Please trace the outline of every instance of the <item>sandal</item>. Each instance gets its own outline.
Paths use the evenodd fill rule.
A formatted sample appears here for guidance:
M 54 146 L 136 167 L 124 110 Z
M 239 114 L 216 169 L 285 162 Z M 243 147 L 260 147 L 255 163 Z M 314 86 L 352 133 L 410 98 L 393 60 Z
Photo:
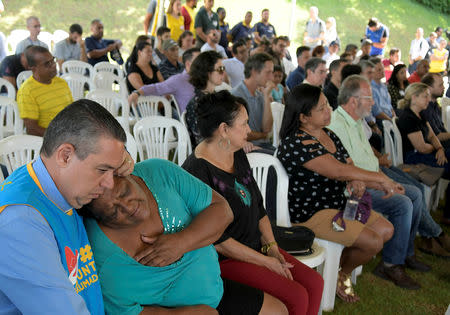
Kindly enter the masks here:
M 336 295 L 345 302 L 352 303 L 359 301 L 360 297 L 355 294 L 350 277 L 350 275 L 343 273 L 345 272 L 339 271 L 338 274 L 338 278 L 336 291 Z

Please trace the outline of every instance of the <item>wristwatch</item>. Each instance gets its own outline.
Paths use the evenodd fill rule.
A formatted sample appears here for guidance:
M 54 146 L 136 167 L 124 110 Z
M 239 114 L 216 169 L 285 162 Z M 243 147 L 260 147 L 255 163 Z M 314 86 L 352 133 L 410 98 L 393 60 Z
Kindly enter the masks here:
M 140 92 L 138 91 L 140 90 L 134 90 L 130 93 L 135 93 L 139 96 L 141 96 Z

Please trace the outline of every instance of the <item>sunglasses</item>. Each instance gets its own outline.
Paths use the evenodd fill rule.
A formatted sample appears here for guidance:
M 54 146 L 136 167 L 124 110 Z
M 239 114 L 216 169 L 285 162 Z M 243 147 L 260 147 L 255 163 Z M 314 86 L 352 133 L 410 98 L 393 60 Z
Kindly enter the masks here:
M 217 68 L 213 70 L 216 71 L 220 74 L 223 74 L 225 72 L 225 68 L 224 66 L 220 66 Z

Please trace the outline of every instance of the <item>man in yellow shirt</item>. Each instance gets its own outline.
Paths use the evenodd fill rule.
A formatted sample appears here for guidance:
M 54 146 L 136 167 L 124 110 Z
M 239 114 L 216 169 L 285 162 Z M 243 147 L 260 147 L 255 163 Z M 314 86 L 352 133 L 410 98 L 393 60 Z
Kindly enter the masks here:
M 195 13 L 194 11 L 197 5 L 197 0 L 186 0 L 186 4 L 182 6 L 181 13 L 183 15 L 184 19 L 185 30 L 189 30 L 190 31 L 195 35 L 195 26 L 194 28 L 195 20 Z
M 25 51 L 25 56 L 33 75 L 23 83 L 18 91 L 17 98 L 20 116 L 23 119 L 27 134 L 41 136 L 43 135 L 50 122 L 60 111 L 73 102 L 72 94 L 66 81 L 56 76 L 57 72 L 55 60 L 47 48 L 36 46 L 30 46 Z

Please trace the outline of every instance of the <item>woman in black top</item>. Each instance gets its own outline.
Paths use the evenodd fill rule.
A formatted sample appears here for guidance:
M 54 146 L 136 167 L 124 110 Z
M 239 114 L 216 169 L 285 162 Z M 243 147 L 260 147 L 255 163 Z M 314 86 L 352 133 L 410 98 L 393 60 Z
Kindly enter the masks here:
M 152 49 L 151 45 L 147 42 L 140 42 L 136 45 L 137 63 L 131 63 L 128 70 L 127 81 L 127 85 L 130 92 L 138 89 L 145 85 L 156 83 L 164 81 L 164 80 L 157 66 L 153 65 L 152 60 Z
M 198 126 L 201 135 L 204 139 L 185 162 L 182 167 L 212 187 L 227 200 L 234 214 L 234 220 L 215 244 L 220 257 L 221 272 L 223 277 L 246 284 L 264 291 L 284 302 L 290 314 L 318 314 L 323 286 L 323 281 L 319 274 L 279 248 L 275 241 L 271 226 L 263 205 L 263 199 L 255 181 L 243 148 L 247 141 L 247 136 L 250 131 L 245 101 L 231 95 L 227 90 L 202 96 L 197 102 Z
M 398 110 L 398 101 L 404 97 L 405 91 L 409 83 L 406 76 L 406 64 L 399 64 L 394 67 L 392 74 L 388 81 L 388 86 L 387 86 L 391 99 L 391 104 L 398 116 L 402 112 Z
M 397 122 L 402 138 L 404 161 L 407 164 L 415 164 L 422 163 L 434 167 L 442 167 L 445 169 L 443 177 L 450 180 L 450 163 L 448 163 L 450 156 L 450 149 L 445 149 L 433 131 L 429 123 L 422 117 L 421 112 L 426 109 L 431 99 L 431 95 L 428 85 L 421 83 L 413 83 L 406 89 L 405 96 L 399 103 L 400 108 L 404 109 Z M 444 223 L 450 220 L 450 191 L 450 184 L 446 191 L 447 201 L 444 210 Z
M 375 211 L 371 210 L 363 217 L 358 217 L 353 221 L 345 220 L 344 231 L 340 231 L 333 228 L 333 222 L 339 223 L 338 218 L 345 206 L 346 200 L 344 193 L 346 188 L 358 197 L 362 197 L 366 186 L 377 188 L 383 187 L 386 191 L 390 191 L 395 183 L 381 172 L 370 172 L 354 166 L 346 150 L 336 134 L 326 128 L 330 123 L 332 110 L 320 88 L 307 84 L 301 84 L 293 89 L 287 96 L 286 105 L 280 135 L 281 142 L 279 146 L 277 155 L 289 175 L 289 189 L 288 194 L 289 208 L 291 221 L 295 224 L 306 226 L 313 230 L 317 237 L 339 243 L 346 246 L 342 253 L 336 294 L 345 301 L 354 302 L 360 299 L 353 291 L 349 277 L 353 269 L 362 264 L 366 263 L 382 249 L 384 243 L 391 238 L 393 231 L 392 225 Z

